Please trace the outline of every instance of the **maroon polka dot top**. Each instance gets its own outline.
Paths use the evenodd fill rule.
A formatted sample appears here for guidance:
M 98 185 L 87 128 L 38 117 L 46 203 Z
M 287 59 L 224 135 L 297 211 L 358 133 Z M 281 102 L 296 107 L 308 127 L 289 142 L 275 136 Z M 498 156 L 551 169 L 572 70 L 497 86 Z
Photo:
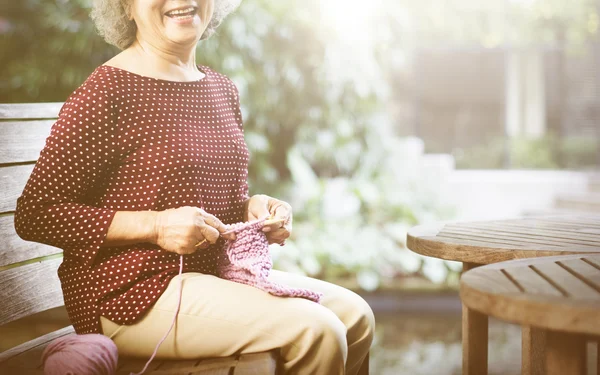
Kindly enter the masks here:
M 242 134 L 242 121 L 237 90 L 228 78 L 206 67 L 199 67 L 206 75 L 203 79 L 189 82 L 175 82 L 146 77 L 105 65 L 96 69 L 84 83 L 66 101 L 41 153 L 37 163 L 17 205 L 14 227 L 22 238 L 55 246 L 64 249 L 64 258 L 58 272 L 69 317 L 78 334 L 100 332 L 99 316 L 104 316 L 119 324 L 134 324 L 158 298 L 179 270 L 179 256 L 147 243 L 117 247 L 102 247 L 103 241 L 116 211 L 162 210 L 184 206 L 201 207 L 227 224 L 242 221 L 244 200 L 248 197 L 247 175 L 248 151 Z M 217 258 L 223 252 L 219 243 L 208 249 L 184 257 L 184 272 L 215 274 Z

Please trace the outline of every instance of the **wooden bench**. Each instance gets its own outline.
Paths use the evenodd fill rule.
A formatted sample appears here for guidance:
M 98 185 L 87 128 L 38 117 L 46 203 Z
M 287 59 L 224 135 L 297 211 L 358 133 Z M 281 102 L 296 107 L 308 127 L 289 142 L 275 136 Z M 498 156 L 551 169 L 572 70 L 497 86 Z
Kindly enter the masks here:
M 545 344 L 541 348 L 542 363 L 545 375 L 561 375 L 565 374 L 584 375 L 588 373 L 586 367 L 586 341 L 600 338 L 600 254 L 581 254 L 501 262 L 469 270 L 461 277 L 460 298 L 466 306 L 483 314 L 538 329 Z M 600 356 L 597 356 L 596 373 L 600 372 Z
M 58 248 L 21 240 L 14 230 L 13 218 L 17 199 L 24 187 L 59 111 L 63 103 L 42 103 L 38 104 L 0 104 L 0 305 L 0 326 L 43 311 L 64 305 L 57 269 L 62 260 L 62 251 Z M 195 361 L 154 361 L 146 374 L 157 374 L 268 375 L 278 373 L 276 352 L 268 352 L 221 358 L 206 359 Z M 69 326 L 45 335 L 0 353 L 0 374 L 42 375 L 41 353 L 49 342 L 58 337 L 75 334 L 73 328 Z M 141 371 L 146 360 L 119 358 L 118 374 L 127 374 L 131 371 Z

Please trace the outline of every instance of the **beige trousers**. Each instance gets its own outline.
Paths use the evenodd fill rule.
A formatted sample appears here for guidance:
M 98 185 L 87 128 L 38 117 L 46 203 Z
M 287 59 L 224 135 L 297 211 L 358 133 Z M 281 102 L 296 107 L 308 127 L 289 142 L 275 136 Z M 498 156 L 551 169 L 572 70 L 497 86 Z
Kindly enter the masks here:
M 227 356 L 243 353 L 263 352 L 279 348 L 285 374 L 337 375 L 341 374 L 356 375 L 371 346 L 375 324 L 373 314 L 367 303 L 358 294 L 333 284 L 306 277 L 273 270 L 270 275 L 272 280 L 290 286 L 307 288 L 323 293 L 322 303 L 318 304 L 304 299 L 275 297 L 257 288 L 198 273 L 186 273 L 173 279 L 164 293 L 144 317 L 135 325 L 121 326 L 103 317 L 101 323 L 105 335 L 113 339 L 122 355 L 149 358 L 158 342 L 162 338 L 172 322 L 178 298 L 179 279 L 183 279 L 181 307 L 175 327 L 158 351 L 158 357 L 165 359 L 190 359 Z

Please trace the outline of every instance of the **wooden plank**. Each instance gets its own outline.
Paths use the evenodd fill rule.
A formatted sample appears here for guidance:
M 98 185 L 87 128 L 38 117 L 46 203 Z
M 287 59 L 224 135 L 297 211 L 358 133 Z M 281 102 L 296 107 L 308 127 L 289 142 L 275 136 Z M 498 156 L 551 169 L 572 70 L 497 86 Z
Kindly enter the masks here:
M 116 375 L 129 375 L 132 373 L 137 373 L 141 371 L 144 367 L 148 359 L 130 358 L 119 356 L 119 362 L 117 368 Z M 153 374 L 155 369 L 161 365 L 163 361 L 157 360 L 150 363 L 145 373 L 146 374 Z
M 146 373 L 153 375 L 227 375 L 234 374 L 247 375 L 251 374 L 270 375 L 275 375 L 276 361 L 276 354 L 272 352 L 261 353 L 245 354 L 238 357 L 229 357 L 213 358 L 197 360 L 189 360 L 177 361 L 173 360 L 155 361 L 150 365 Z M 144 367 L 146 360 L 129 358 L 121 359 L 117 373 L 119 375 L 129 375 L 130 372 L 138 372 Z
M 502 270 L 511 277 L 521 288 L 526 293 L 561 297 L 564 294 L 552 284 L 548 282 L 541 276 L 531 268 L 526 266 L 524 267 L 507 267 Z M 483 286 L 489 291 L 487 284 Z M 501 290 L 495 289 L 499 292 Z
M 548 275 L 568 292 L 571 298 L 580 299 L 592 299 L 600 297 L 600 271 L 590 265 L 579 259 L 568 259 L 568 260 L 542 264 L 537 268 Z
M 522 326 L 522 375 L 545 375 L 545 358 L 546 336 L 546 331 L 529 326 Z
M 22 317 L 26 316 L 52 308 L 63 305 L 63 298 L 57 271 L 62 259 L 52 259 L 43 262 L 39 262 L 5 270 L 0 272 L 0 301 L 2 301 L 2 307 L 0 310 L 0 325 L 4 324 Z
M 160 361 L 156 360 L 156 370 L 160 370 L 163 371 L 167 370 L 171 370 L 174 374 L 179 372 L 176 370 L 181 370 L 181 372 L 186 369 L 193 369 L 199 362 L 199 360 L 182 360 L 178 361 L 172 360 L 166 360 Z
M 570 259 L 562 261 L 556 263 L 570 272 L 576 277 L 588 286 L 596 291 L 596 293 L 600 293 L 600 268 L 595 264 L 586 260 L 583 256 L 581 259 Z
M 547 334 L 546 359 L 546 375 L 586 375 L 585 346 L 585 336 L 560 332 L 548 331 Z
M 16 207 L 16 201 L 21 194 L 34 167 L 32 163 L 31 165 L 25 165 L 5 167 L 0 168 L 0 190 L 3 194 L 0 197 L 0 213 L 4 213 L 10 211 L 14 211 Z
M 549 225 L 554 225 L 555 228 L 559 229 L 564 226 L 579 227 L 584 227 L 595 228 L 600 229 L 600 221 L 595 218 L 591 217 L 579 217 L 581 218 L 567 217 L 564 218 L 560 217 L 549 217 L 545 218 L 543 217 L 541 218 L 536 218 L 536 222 L 545 223 Z
M 427 237 L 419 239 L 421 240 L 436 243 L 446 247 L 448 245 L 466 250 L 481 252 L 482 251 L 500 250 L 507 252 L 518 250 L 527 250 L 529 249 L 533 250 L 543 248 L 541 247 L 534 247 L 525 245 L 521 243 L 509 245 L 504 243 L 492 242 L 493 241 L 483 242 L 465 235 L 463 238 L 457 238 L 456 236 L 448 237 L 441 234 L 433 238 Z M 488 263 L 486 262 L 482 264 Z
M 472 225 L 486 225 L 487 227 L 500 229 L 505 227 L 526 228 L 534 228 L 551 231 L 558 232 L 575 233 L 573 234 L 586 233 L 590 230 L 594 231 L 600 228 L 595 225 L 595 220 L 589 219 L 586 225 L 579 222 L 571 222 L 566 219 L 562 221 L 548 221 L 543 218 L 537 218 L 539 219 L 517 220 L 513 220 L 501 222 L 489 222 L 487 221 L 468 223 Z
M 0 359 L 0 373 L 5 374 L 42 375 L 43 371 L 43 367 L 41 362 L 42 354 L 48 344 L 57 338 L 74 334 L 73 326 L 69 326 L 42 336 L 4 352 L 0 354 L 5 360 Z
M 277 363 L 275 354 L 271 352 L 264 353 L 246 354 L 240 357 L 233 373 L 235 375 L 271 375 L 276 373 Z
M 63 104 L 62 102 L 49 102 L 47 103 L 26 103 L 4 104 L 0 104 L 0 120 L 17 119 L 50 119 L 58 117 L 59 112 Z
M 62 249 L 34 242 L 26 241 L 19 238 L 14 228 L 14 215 L 7 215 L 5 216 L 0 216 L 0 237 L 2 240 L 0 247 L 0 267 L 15 263 L 46 256 L 62 253 Z
M 453 234 L 475 238 L 481 238 L 487 241 L 493 241 L 510 244 L 529 243 L 542 245 L 561 246 L 578 245 L 600 247 L 600 236 L 596 235 L 572 235 L 571 237 L 548 231 L 543 233 L 532 228 L 526 229 L 521 229 L 524 233 L 506 229 L 479 228 L 473 227 L 462 227 L 460 228 L 451 228 L 443 230 L 439 235 L 448 235 Z
M 515 294 L 515 295 L 523 293 L 524 287 L 508 273 L 503 269 L 487 269 L 485 273 L 477 272 L 468 272 L 462 275 L 461 280 L 464 280 L 470 284 L 477 285 L 479 289 L 494 293 L 504 293 Z
M 571 241 L 588 243 L 596 243 L 600 244 L 600 236 L 579 231 L 570 230 L 563 228 L 557 231 L 554 227 L 552 230 L 539 228 L 539 226 L 529 225 L 521 225 L 514 223 L 506 223 L 502 225 L 490 225 L 484 222 L 480 223 L 473 223 L 468 227 L 465 228 L 461 227 L 461 229 L 477 229 L 492 233 L 511 234 L 517 236 L 524 236 L 528 238 L 537 238 L 535 239 L 552 238 L 567 243 Z
M 12 163 L 33 162 L 37 160 L 41 150 L 44 146 L 54 120 L 36 120 L 38 121 L 0 122 L 0 164 L 7 163 Z
M 509 223 L 504 224 L 502 227 L 517 231 L 529 231 L 529 233 L 533 233 L 540 236 L 546 236 L 559 238 L 574 239 L 598 240 L 598 236 L 597 229 L 591 225 L 571 224 L 567 222 L 559 224 L 560 223 L 544 223 L 534 222 L 529 224 Z
M 593 257 L 589 257 L 585 256 L 586 257 L 582 257 L 581 260 L 592 266 L 597 269 L 600 270 L 600 258 L 596 257 L 595 260 Z
M 0 364 L 5 364 L 12 361 L 17 357 L 29 358 L 31 352 L 40 354 L 37 359 L 41 358 L 41 353 L 48 344 L 55 339 L 68 335 L 74 334 L 74 330 L 72 326 L 69 326 L 47 334 L 0 353 Z
M 470 243 L 476 243 L 480 246 L 492 246 L 499 245 L 507 247 L 516 248 L 522 248 L 526 246 L 523 241 L 519 241 L 496 238 L 479 233 L 472 233 L 453 231 L 448 231 L 444 230 L 438 234 L 437 238 L 443 239 L 460 240 L 467 240 L 472 242 Z
M 220 358 L 213 358 L 201 360 L 179 361 L 173 361 L 169 360 L 153 362 L 149 369 L 145 374 L 157 375 L 201 375 L 229 375 L 238 362 L 237 357 L 224 357 Z M 139 372 L 144 367 L 144 363 L 136 368 L 134 364 L 139 364 L 138 360 L 134 359 L 125 360 L 131 363 L 127 366 L 118 369 L 117 374 L 130 375 L 128 371 Z
M 195 373 L 193 374 L 212 375 L 230 375 L 232 370 L 231 369 L 235 367 L 238 361 L 237 357 L 227 357 L 223 358 L 215 358 L 205 359 L 196 364 L 194 369 Z

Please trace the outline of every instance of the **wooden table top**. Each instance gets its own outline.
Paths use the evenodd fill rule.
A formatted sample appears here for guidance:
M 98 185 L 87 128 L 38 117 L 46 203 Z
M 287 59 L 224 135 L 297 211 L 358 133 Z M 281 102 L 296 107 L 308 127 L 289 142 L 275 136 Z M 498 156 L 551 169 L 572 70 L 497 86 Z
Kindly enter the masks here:
M 516 323 L 557 331 L 595 335 L 600 335 L 600 254 L 580 254 L 574 255 L 524 259 L 487 265 L 470 270 L 462 275 L 460 291 L 462 302 L 470 308 L 485 314 Z
M 508 260 L 579 253 L 600 253 L 600 215 L 586 214 L 570 215 L 542 216 L 517 219 L 417 226 L 410 229 L 407 236 L 407 248 L 422 255 L 449 260 L 480 264 L 489 264 Z

